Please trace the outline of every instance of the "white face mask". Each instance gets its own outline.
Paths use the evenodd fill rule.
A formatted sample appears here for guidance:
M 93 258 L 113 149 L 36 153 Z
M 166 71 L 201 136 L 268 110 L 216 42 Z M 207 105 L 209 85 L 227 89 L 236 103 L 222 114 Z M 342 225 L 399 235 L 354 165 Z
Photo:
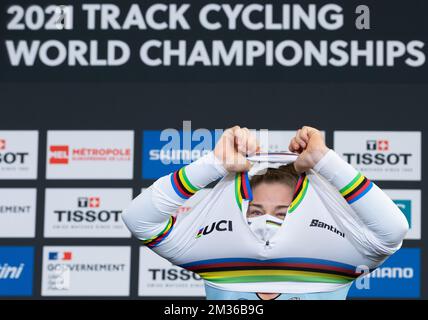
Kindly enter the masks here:
M 281 225 L 283 220 L 276 217 L 268 214 L 264 214 L 264 215 L 256 217 L 252 217 L 247 219 L 251 230 L 258 236 L 261 240 L 266 241 L 271 239 Z

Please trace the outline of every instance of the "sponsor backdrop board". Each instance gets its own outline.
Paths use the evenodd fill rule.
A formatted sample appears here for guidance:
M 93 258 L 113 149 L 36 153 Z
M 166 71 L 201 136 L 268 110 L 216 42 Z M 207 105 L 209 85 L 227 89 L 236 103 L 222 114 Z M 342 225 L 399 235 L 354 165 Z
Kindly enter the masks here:
M 348 162 L 370 179 L 375 180 L 393 180 L 404 181 L 413 180 L 417 181 L 421 180 L 421 132 L 404 132 L 366 131 L 336 131 L 334 134 L 334 149 L 339 154 Z
M 0 296 L 12 297 L 29 296 L 33 295 L 34 258 L 34 247 L 14 246 L 2 246 L 0 249 Z
M 5 131 L 0 129 L 0 180 L 9 179 L 37 179 L 38 161 L 38 131 Z
M 140 247 L 139 268 L 139 289 L 138 291 L 140 296 L 152 296 L 165 297 L 169 296 L 198 297 L 205 297 L 205 291 L 203 282 L 199 276 L 192 272 L 173 265 L 165 259 L 159 256 L 146 247 Z
M 378 298 L 420 298 L 421 292 L 420 293 L 421 282 L 420 284 L 421 274 L 420 255 L 421 253 L 419 248 L 403 248 L 392 256 L 383 264 L 368 276 L 356 281 L 350 290 L 349 296 L 361 298 L 367 297 Z
M 48 131 L 47 150 L 46 175 L 46 179 L 132 179 L 133 173 L 133 140 L 134 136 L 132 131 Z
M 43 251 L 42 295 L 47 296 L 128 296 L 130 285 L 130 247 L 116 246 L 112 247 L 100 246 L 72 246 L 68 247 L 56 246 L 44 246 Z
M 132 189 L 46 189 L 45 214 L 44 220 L 45 222 L 44 233 L 45 237 L 52 238 L 113 238 L 130 237 L 131 235 L 121 219 L 122 212 L 132 199 Z
M 86 28 L 86 11 L 82 10 L 83 0 L 63 0 L 62 4 L 72 7 L 76 23 L 63 30 L 51 26 L 50 1 L 10 1 L 0 4 L 0 207 L 0 297 L 29 296 L 36 299 L 84 296 L 114 296 L 141 299 L 162 295 L 170 297 L 201 297 L 200 281 L 168 264 L 141 247 L 141 242 L 131 236 L 117 219 L 127 202 L 160 177 L 210 151 L 219 136 L 211 133 L 236 125 L 258 130 L 269 129 L 267 148 L 272 151 L 286 150 L 294 130 L 306 124 L 323 130 L 327 144 L 386 191 L 405 214 L 411 227 L 401 251 L 387 262 L 370 280 L 370 288 L 353 288 L 349 296 L 357 298 L 428 298 L 426 240 L 428 221 L 423 215 L 428 183 L 422 166 L 428 155 L 423 141 L 428 130 L 426 105 L 428 88 L 426 44 L 421 48 L 418 41 L 425 41 L 428 31 L 425 14 L 428 10 L 428 1 L 412 0 L 409 4 L 396 0 L 370 2 L 372 27 L 370 31 L 356 30 L 353 19 L 358 0 L 335 1 L 343 10 L 344 26 L 336 30 L 327 30 L 316 22 L 314 31 L 304 27 L 300 30 L 250 30 L 239 17 L 236 29 L 229 30 L 223 10 L 208 15 L 211 22 L 218 18 L 224 26 L 217 30 L 207 30 L 197 21 L 199 8 L 215 1 L 202 0 L 188 8 L 190 30 L 174 29 L 140 29 L 136 24 L 124 29 L 123 24 L 133 1 L 112 0 L 108 3 L 120 9 L 119 30 L 99 17 L 110 9 L 97 10 L 94 29 Z M 301 57 L 288 65 L 274 52 L 288 44 L 301 51 Z M 222 61 L 216 66 L 212 49 L 236 49 L 237 58 L 216 57 Z M 295 3 L 305 5 L 305 1 L 283 1 L 273 3 L 274 12 L 281 14 L 281 5 Z M 176 213 L 185 215 L 205 194 L 201 194 Z M 156 0 L 147 0 L 147 6 L 139 4 L 142 14 Z M 140 50 L 143 44 L 152 45 L 145 56 Z M 327 49 L 327 58 L 315 50 L 321 46 Z M 162 65 L 147 65 L 148 61 L 158 58 Z M 250 19 L 261 19 L 269 15 L 256 13 Z M 87 50 L 80 59 L 76 53 L 79 48 Z M 338 56 L 330 51 L 344 45 Z M 174 54 L 168 59 L 168 44 Z M 161 20 L 169 14 L 154 15 Z M 382 52 L 369 51 L 384 46 Z M 215 45 L 212 40 L 225 39 Z M 127 44 L 130 50 L 126 61 Z
M 383 189 L 386 193 L 395 203 L 399 207 L 406 217 L 409 224 L 410 229 L 405 238 L 408 239 L 421 240 L 421 190 L 399 190 Z
M 31 238 L 35 237 L 36 221 L 36 189 L 20 188 L 0 188 L 0 238 Z

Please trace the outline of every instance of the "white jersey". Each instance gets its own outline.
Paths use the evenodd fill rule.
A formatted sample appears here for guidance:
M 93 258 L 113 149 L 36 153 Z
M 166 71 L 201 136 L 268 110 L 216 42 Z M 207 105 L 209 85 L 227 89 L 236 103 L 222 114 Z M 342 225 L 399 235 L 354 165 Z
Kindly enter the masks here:
M 293 201 L 282 224 L 270 239 L 263 241 L 253 233 L 247 222 L 246 212 L 252 197 L 248 173 L 227 174 L 211 154 L 159 180 L 135 199 L 123 215 L 123 219 L 135 236 L 161 256 L 175 264 L 200 275 L 209 287 L 232 292 L 261 292 L 301 294 L 336 291 L 347 287 L 367 269 L 373 270 L 389 256 L 400 248 L 408 227 L 405 217 L 397 207 L 376 185 L 359 173 L 331 150 L 313 169 L 301 176 L 296 187 Z M 199 189 L 222 176 L 215 187 L 187 213 L 175 217 L 172 213 Z

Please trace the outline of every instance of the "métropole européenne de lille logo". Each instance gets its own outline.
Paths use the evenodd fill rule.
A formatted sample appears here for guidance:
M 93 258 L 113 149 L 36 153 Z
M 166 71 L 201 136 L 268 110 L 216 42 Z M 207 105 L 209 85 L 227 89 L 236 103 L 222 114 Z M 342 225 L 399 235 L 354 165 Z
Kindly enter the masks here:
M 50 155 L 49 164 L 58 165 L 65 165 L 69 164 L 70 158 L 74 161 L 127 161 L 131 160 L 132 153 L 130 148 L 85 148 L 87 147 L 79 148 L 72 148 L 70 153 L 70 149 L 69 145 L 53 145 L 49 147 Z
M 52 164 L 68 164 L 69 162 L 69 146 L 65 145 L 56 145 L 54 146 L 50 146 L 50 150 L 51 156 L 49 159 L 49 163 Z
M 214 222 L 211 224 L 201 228 L 199 230 L 195 237 L 195 238 L 199 238 L 203 235 L 207 235 L 213 232 L 214 231 L 220 231 L 218 232 L 227 231 L 233 231 L 232 222 L 231 220 L 219 220 L 221 221 Z

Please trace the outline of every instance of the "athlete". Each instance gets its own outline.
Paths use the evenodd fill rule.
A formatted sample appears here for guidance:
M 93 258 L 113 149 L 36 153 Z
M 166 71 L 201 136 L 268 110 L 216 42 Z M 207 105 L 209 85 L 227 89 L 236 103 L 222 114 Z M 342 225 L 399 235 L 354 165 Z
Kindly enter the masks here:
M 139 195 L 123 213 L 123 220 L 134 235 L 155 252 L 174 264 L 196 273 L 204 279 L 207 299 L 345 299 L 353 281 L 373 270 L 400 248 L 409 227 L 406 219 L 400 210 L 385 193 L 326 146 L 319 130 L 309 127 L 302 127 L 288 145 L 291 153 L 275 154 L 261 154 L 255 138 L 248 129 L 236 126 L 225 131 L 216 145 L 214 151 L 177 171 L 161 178 Z M 218 183 L 187 213 L 174 215 L 178 208 L 201 189 L 220 179 Z

